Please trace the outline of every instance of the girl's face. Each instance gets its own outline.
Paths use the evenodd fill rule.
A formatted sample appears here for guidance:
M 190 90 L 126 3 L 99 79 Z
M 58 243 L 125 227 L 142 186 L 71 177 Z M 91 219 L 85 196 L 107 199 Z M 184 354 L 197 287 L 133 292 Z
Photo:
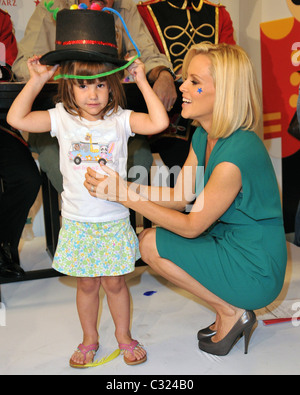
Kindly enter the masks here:
M 210 72 L 211 61 L 206 55 L 198 54 L 193 57 L 188 67 L 187 74 L 187 78 L 184 83 L 180 86 L 180 90 L 182 93 L 183 102 L 181 115 L 185 118 L 196 120 L 207 130 L 211 126 L 215 97 L 215 89 L 213 79 Z
M 83 80 L 78 80 L 78 83 L 73 85 L 73 89 L 75 101 L 80 110 L 82 117 L 90 121 L 102 119 L 101 111 L 103 110 L 108 103 L 110 90 L 107 81 L 101 81 L 96 80 L 94 83 L 88 84 Z

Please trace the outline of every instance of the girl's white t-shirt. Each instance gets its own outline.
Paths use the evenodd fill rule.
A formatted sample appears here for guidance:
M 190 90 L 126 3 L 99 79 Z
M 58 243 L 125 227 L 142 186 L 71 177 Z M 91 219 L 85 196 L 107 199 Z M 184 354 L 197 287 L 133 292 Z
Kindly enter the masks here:
M 122 178 L 126 179 L 127 171 L 128 138 L 134 135 L 131 130 L 129 121 L 131 110 L 124 110 L 119 107 L 118 112 L 107 114 L 103 120 L 91 121 L 69 114 L 64 108 L 63 103 L 58 103 L 55 108 L 49 110 L 51 121 L 51 135 L 58 139 L 60 150 L 60 169 L 63 176 L 62 211 L 62 216 L 68 219 L 83 222 L 103 222 L 125 218 L 129 216 L 129 210 L 120 203 L 107 201 L 91 196 L 83 184 L 85 180 L 85 175 L 88 166 L 100 173 L 104 174 L 98 162 L 101 158 L 106 160 L 106 165 L 118 172 Z

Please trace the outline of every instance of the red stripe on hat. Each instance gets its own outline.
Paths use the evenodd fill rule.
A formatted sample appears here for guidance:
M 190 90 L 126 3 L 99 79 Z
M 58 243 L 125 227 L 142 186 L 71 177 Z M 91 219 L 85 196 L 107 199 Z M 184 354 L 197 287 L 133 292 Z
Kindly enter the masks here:
M 114 44 L 100 41 L 92 40 L 72 40 L 68 41 L 56 41 L 56 44 L 61 45 L 73 45 L 80 44 L 97 45 L 109 46 L 112 47 L 116 48 L 118 47 Z

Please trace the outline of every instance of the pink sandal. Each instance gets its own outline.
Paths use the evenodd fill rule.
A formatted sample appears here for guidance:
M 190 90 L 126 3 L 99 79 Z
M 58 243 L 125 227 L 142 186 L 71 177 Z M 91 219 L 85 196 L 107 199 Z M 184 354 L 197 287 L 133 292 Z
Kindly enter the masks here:
M 131 340 L 133 341 L 129 344 L 120 343 L 119 345 L 119 349 L 120 349 L 122 354 L 123 354 L 127 351 L 129 351 L 134 357 L 134 350 L 142 346 L 140 344 L 138 341 L 134 340 Z M 146 361 L 147 359 L 147 355 L 146 355 L 141 359 L 140 360 L 136 359 L 133 361 L 130 360 L 125 357 L 125 354 L 124 356 L 124 362 L 129 365 L 135 365 L 140 364 Z
M 89 366 L 85 366 L 93 362 L 94 357 L 99 347 L 99 343 L 95 344 L 93 344 L 91 345 L 85 346 L 82 344 L 79 345 L 76 351 L 79 352 L 81 352 L 84 356 L 84 361 L 86 361 L 86 357 L 87 353 L 92 352 L 93 354 L 93 359 L 87 364 L 83 364 L 75 363 L 71 358 L 69 362 L 70 366 L 74 368 L 85 368 Z

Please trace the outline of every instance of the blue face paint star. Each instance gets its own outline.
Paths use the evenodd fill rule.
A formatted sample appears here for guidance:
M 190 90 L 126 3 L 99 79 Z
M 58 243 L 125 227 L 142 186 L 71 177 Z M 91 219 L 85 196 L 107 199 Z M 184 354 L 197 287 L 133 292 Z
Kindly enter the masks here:
M 199 93 L 199 94 L 203 92 L 202 88 L 198 88 L 197 92 Z

